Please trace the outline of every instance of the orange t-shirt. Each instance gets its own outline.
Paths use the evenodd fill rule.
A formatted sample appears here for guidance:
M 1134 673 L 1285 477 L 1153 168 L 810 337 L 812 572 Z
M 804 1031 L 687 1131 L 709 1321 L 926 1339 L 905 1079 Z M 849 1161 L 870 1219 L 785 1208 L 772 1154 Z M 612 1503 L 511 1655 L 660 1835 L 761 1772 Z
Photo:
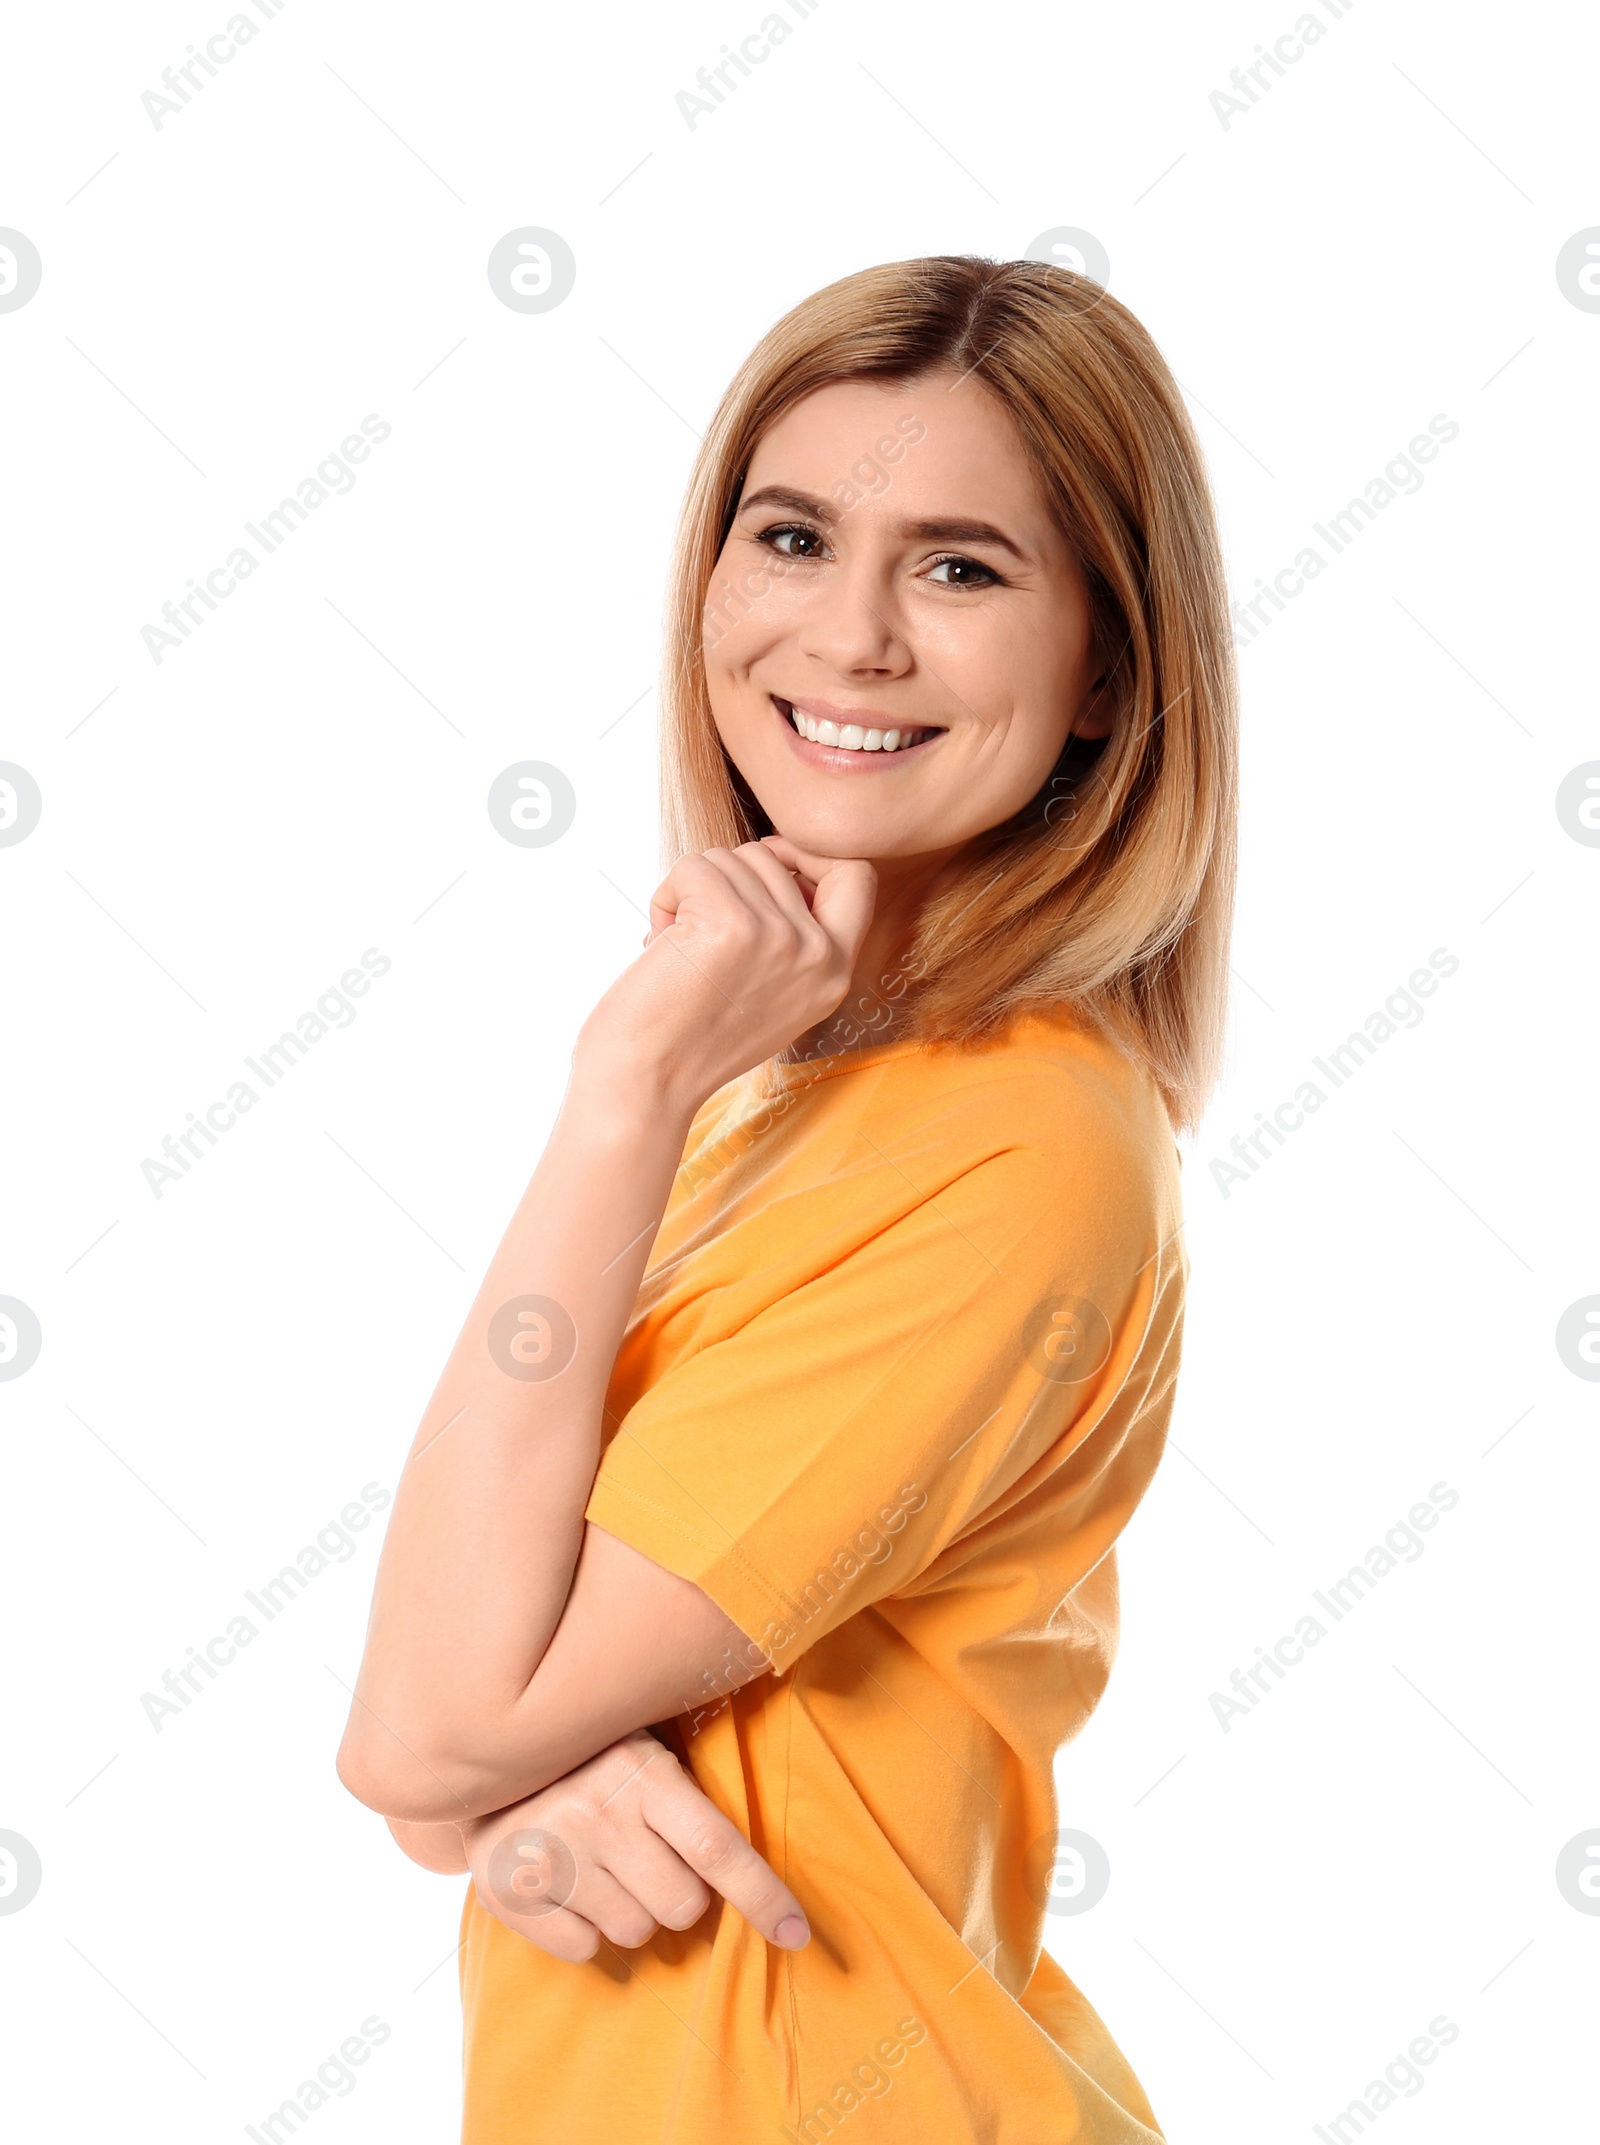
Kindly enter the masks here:
M 675 1722 L 670 1739 L 706 1794 L 735 1821 L 804 1903 L 813 1940 L 798 1954 L 772 1948 L 718 1900 L 694 1928 L 576 1965 L 546 1956 L 465 1899 L 465 2145 L 741 2145 L 776 2137 L 870 2145 L 1153 2145 L 1162 2136 L 1145 2094 L 1099 2016 L 1040 1943 L 1047 1910 L 1094 1876 L 1058 1834 L 1052 1759 L 1089 1716 L 1108 1678 L 1119 1628 L 1115 1542 L 1149 1483 L 1163 1448 L 1180 1348 L 1184 1281 L 1177 1148 L 1154 1081 L 1117 1047 L 1062 1018 L 1029 1017 L 981 1048 L 890 1045 L 785 1068 L 775 1101 L 743 1079 L 697 1114 L 609 1388 L 605 1446 L 587 1518 L 707 1592 L 776 1667 Z

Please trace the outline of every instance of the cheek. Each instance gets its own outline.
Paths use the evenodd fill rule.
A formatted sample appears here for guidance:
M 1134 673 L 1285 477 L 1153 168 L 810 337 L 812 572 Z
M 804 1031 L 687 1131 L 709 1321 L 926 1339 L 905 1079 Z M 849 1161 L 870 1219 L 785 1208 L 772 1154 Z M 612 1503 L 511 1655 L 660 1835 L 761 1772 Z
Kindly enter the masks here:
M 703 645 L 703 663 L 707 692 L 715 725 L 727 749 L 741 757 L 756 726 L 757 709 L 765 713 L 765 699 L 752 690 L 752 671 L 759 665 L 766 643 L 748 620 L 725 625 L 720 634 L 714 623 L 708 625 Z
M 721 742 L 748 780 L 769 741 L 763 737 L 770 708 L 764 694 L 755 689 L 752 677 L 772 645 L 759 610 L 752 615 L 730 620 L 725 612 L 720 629 L 715 619 L 706 622 L 703 641 L 703 668 L 713 723 Z
M 998 644 L 986 651 L 994 698 L 1011 710 L 1015 732 L 1014 747 L 1021 757 L 1041 759 L 1047 774 L 1066 742 L 1074 716 L 1081 707 L 1091 677 L 1086 638 L 1077 620 L 1066 616 L 1049 628 L 1042 619 L 1017 628 L 1009 624 Z
M 1018 629 L 1014 617 L 996 609 L 981 617 L 934 619 L 919 641 L 917 651 L 925 671 L 947 688 L 981 725 L 987 745 L 1022 760 L 1043 756 L 1047 772 L 1065 742 L 1070 715 L 1079 695 L 1079 670 L 1059 635 L 1036 637 Z
M 773 630 L 782 597 L 781 587 L 765 561 L 728 560 L 725 556 L 713 576 L 702 611 L 702 642 L 707 668 L 731 671 L 754 660 L 773 639 Z
M 1043 632 L 1026 613 L 1006 601 L 974 602 L 970 610 L 961 608 L 957 598 L 924 601 L 908 619 L 908 641 L 931 682 L 944 680 L 978 711 L 1000 711 L 1051 702 L 1058 697 L 1069 663 L 1061 631 Z

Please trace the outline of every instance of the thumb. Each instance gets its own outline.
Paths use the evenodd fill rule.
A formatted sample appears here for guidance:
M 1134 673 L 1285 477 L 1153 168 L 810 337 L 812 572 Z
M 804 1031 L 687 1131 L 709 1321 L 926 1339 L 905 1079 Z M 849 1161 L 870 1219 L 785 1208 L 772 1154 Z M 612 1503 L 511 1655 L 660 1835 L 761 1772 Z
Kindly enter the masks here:
M 866 860 L 837 860 L 827 863 L 817 883 L 811 910 L 835 944 L 841 948 L 852 968 L 871 923 L 876 903 L 877 883 L 875 868 Z

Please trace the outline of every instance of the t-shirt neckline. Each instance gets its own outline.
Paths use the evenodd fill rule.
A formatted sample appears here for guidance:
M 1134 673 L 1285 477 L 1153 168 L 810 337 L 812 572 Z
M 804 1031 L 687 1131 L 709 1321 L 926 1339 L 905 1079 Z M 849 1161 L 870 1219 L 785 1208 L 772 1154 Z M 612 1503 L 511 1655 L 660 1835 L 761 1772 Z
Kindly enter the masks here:
M 806 1059 L 773 1061 L 773 1069 L 784 1086 L 803 1086 L 828 1077 L 869 1067 L 893 1058 L 925 1051 L 930 1046 L 924 1039 L 902 1038 L 859 1049 Z

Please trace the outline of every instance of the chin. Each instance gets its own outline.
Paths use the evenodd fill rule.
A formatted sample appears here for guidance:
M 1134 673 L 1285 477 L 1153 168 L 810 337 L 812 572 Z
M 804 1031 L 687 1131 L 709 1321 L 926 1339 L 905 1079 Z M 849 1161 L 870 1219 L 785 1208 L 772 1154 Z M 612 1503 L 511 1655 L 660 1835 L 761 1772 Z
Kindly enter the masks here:
M 902 830 L 860 823 L 847 824 L 833 818 L 811 818 L 804 815 L 775 815 L 768 811 L 775 832 L 812 854 L 838 859 L 888 860 L 922 854 L 931 846 L 926 838 L 913 839 Z

